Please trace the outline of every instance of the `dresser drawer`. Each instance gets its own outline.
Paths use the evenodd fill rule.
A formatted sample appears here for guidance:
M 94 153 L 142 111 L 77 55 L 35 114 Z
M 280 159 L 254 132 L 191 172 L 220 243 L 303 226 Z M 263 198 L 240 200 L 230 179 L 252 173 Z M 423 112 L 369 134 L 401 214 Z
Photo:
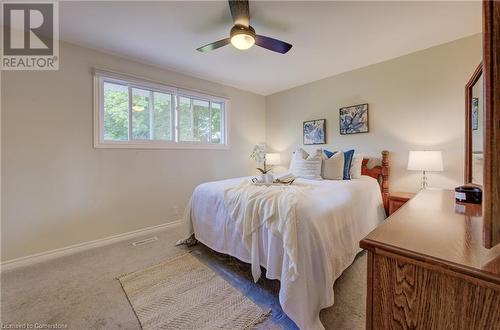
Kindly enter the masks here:
M 367 311 L 368 319 L 367 329 L 379 330 L 388 329 L 449 329 L 466 330 L 470 329 L 497 330 L 500 324 L 500 293 L 498 286 L 473 278 L 457 274 L 452 271 L 400 256 L 378 250 L 379 254 L 369 253 L 370 264 L 368 271 L 373 284 L 368 294 L 371 305 Z

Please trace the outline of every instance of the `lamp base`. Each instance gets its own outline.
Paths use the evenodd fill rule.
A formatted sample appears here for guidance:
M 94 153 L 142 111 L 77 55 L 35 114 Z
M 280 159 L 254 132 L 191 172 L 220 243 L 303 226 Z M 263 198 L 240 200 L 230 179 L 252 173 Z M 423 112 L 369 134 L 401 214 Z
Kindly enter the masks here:
M 428 186 L 427 179 L 426 171 L 422 171 L 422 172 L 421 189 L 423 190 L 427 189 Z

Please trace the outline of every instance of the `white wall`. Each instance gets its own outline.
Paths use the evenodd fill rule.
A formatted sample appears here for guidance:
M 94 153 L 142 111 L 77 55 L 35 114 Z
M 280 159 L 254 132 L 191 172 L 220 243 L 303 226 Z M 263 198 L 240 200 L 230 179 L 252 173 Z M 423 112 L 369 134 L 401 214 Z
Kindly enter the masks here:
M 254 163 L 248 158 L 252 146 L 267 139 L 268 147 L 282 153 L 282 159 L 286 164 L 293 149 L 302 144 L 302 121 L 327 118 L 327 147 L 333 149 L 355 148 L 359 151 L 378 156 L 381 149 L 391 150 L 391 191 L 417 191 L 419 184 L 419 174 L 406 171 L 408 149 L 439 149 L 444 151 L 445 172 L 430 175 L 430 185 L 451 188 L 463 181 L 464 118 L 464 86 L 481 59 L 481 37 L 478 35 L 301 86 L 266 97 L 68 44 L 61 44 L 61 70 L 54 72 L 2 72 L 1 84 L 2 128 L 2 261 L 92 240 L 176 220 L 181 216 L 174 211 L 182 211 L 193 188 L 201 182 L 254 173 Z M 92 149 L 92 67 L 116 71 L 227 97 L 231 100 L 230 128 L 231 150 L 162 150 Z M 369 102 L 370 133 L 342 137 L 338 132 L 338 110 L 341 106 Z
M 2 205 L 2 261 L 130 231 L 179 219 L 180 215 L 175 213 L 175 207 L 181 213 L 194 187 L 201 182 L 251 174 L 255 166 L 249 157 L 253 144 L 265 141 L 265 98 L 261 96 L 229 87 L 168 71 L 68 44 L 62 43 L 60 51 L 60 70 L 51 72 L 2 72 Z M 117 71 L 187 88 L 195 89 L 230 98 L 231 103 L 230 116 L 230 150 L 165 150 L 93 149 L 92 144 L 92 67 Z
M 465 85 L 482 58 L 481 35 L 476 35 L 360 69 L 348 72 L 278 93 L 266 97 L 266 141 L 269 147 L 282 153 L 282 159 L 287 163 L 293 150 L 302 144 L 302 122 L 306 120 L 327 118 L 327 144 L 323 147 L 336 150 L 351 148 L 372 155 L 379 155 L 382 149 L 390 150 L 390 191 L 417 191 L 420 183 L 420 173 L 406 171 L 408 151 L 424 149 L 443 151 L 445 172 L 429 174 L 429 185 L 438 187 L 451 188 L 463 182 L 464 156 Z M 340 135 L 338 119 L 339 107 L 369 102 L 369 133 L 353 135 Z

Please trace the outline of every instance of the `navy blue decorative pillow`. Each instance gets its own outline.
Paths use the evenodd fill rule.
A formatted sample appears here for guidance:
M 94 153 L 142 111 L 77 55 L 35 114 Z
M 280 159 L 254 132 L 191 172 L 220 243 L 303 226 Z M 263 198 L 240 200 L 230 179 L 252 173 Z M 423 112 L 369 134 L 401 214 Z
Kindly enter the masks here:
M 353 156 L 355 151 L 352 148 L 351 150 L 345 151 L 344 154 L 344 160 L 343 179 L 346 180 L 350 180 L 350 170 L 352 163 Z M 329 158 L 333 156 L 336 152 L 332 152 L 327 150 L 323 150 L 327 158 Z
M 343 179 L 346 180 L 350 180 L 350 169 L 352 164 L 353 154 L 354 156 L 354 151 L 352 148 L 351 150 L 345 151 L 344 154 L 344 172 Z
M 334 154 L 335 155 L 336 152 L 332 152 L 327 150 L 323 150 L 327 158 L 331 158 Z

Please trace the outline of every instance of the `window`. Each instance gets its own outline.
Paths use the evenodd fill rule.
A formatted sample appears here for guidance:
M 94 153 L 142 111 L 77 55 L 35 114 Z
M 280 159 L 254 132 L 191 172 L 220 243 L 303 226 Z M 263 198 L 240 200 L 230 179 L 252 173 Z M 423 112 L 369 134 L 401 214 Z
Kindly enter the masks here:
M 95 134 L 94 147 L 127 148 L 227 148 L 227 113 L 228 101 L 225 99 L 150 82 L 106 72 L 95 71 L 95 114 L 94 118 Z

